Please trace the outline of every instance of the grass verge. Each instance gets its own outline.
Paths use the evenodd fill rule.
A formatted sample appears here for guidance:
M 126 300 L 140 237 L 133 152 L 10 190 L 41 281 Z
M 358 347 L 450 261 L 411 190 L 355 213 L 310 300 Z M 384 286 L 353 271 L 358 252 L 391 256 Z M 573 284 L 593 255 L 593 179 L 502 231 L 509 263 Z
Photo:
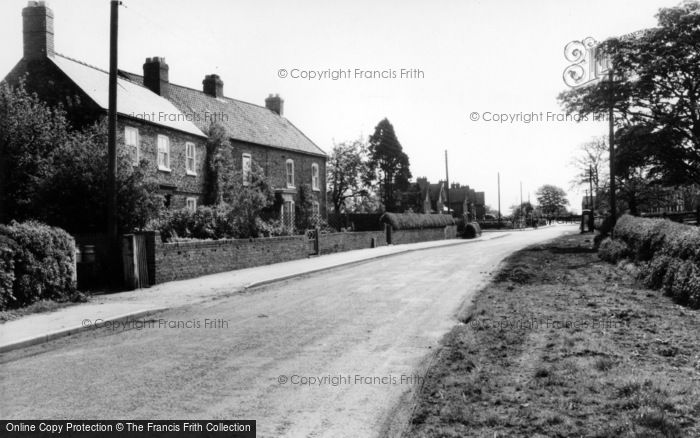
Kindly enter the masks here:
M 76 292 L 70 296 L 67 300 L 62 301 L 50 300 L 41 300 L 24 307 L 0 311 L 0 324 L 26 316 L 31 314 L 49 312 L 57 310 L 62 308 L 89 301 L 89 296 L 81 292 Z
M 670 298 L 643 288 L 636 283 L 629 266 L 617 266 L 601 261 L 591 247 L 590 236 L 563 236 L 548 244 L 530 247 L 508 258 L 492 283 L 479 292 L 472 306 L 461 317 L 462 322 L 446 336 L 418 397 L 406 437 L 700 437 L 700 313 L 674 304 Z

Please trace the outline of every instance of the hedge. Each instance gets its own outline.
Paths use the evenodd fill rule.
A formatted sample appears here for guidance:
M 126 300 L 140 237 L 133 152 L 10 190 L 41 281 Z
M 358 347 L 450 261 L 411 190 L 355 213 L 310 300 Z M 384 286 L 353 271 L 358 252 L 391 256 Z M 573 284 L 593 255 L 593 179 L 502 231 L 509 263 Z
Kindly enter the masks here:
M 643 265 L 641 278 L 645 285 L 653 289 L 661 289 L 679 303 L 694 308 L 700 308 L 700 228 L 676 223 L 668 220 L 641 218 L 625 215 L 620 218 L 614 228 L 615 240 L 607 239 L 600 246 L 599 255 L 602 259 L 614 262 L 624 258 L 632 259 Z
M 477 222 L 470 222 L 465 224 L 464 229 L 462 235 L 463 238 L 476 238 L 476 237 L 481 235 L 482 233 L 480 226 Z
M 22 223 L 13 222 L 9 225 L 0 225 L 0 310 L 24 306 L 43 299 L 63 300 L 69 298 L 75 291 L 74 275 L 75 271 L 75 241 L 68 233 L 59 228 L 48 226 L 38 222 L 29 221 Z
M 444 228 L 445 226 L 457 224 L 452 216 L 439 214 L 395 213 L 387 213 L 382 214 L 380 221 L 383 223 L 387 223 L 391 225 L 393 229 L 398 230 L 418 229 L 429 228 Z

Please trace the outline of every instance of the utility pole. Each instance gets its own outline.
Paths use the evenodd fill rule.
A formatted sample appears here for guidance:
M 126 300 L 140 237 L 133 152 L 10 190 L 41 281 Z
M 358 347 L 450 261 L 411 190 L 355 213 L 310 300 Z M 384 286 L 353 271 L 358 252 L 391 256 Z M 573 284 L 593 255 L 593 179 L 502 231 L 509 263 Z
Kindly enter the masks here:
M 111 0 L 110 27 L 110 62 L 108 92 L 108 165 L 107 192 L 107 219 L 109 280 L 110 286 L 116 287 L 119 263 L 118 250 L 119 250 L 117 216 L 117 184 L 116 180 L 117 174 L 116 145 L 117 101 L 118 31 L 118 10 L 121 0 Z
M 594 230 L 595 222 L 594 218 L 595 200 L 593 190 L 593 171 L 592 166 L 593 165 L 589 164 L 589 183 L 590 191 L 589 189 L 590 198 L 589 211 L 590 209 L 589 224 L 589 229 L 592 233 Z
M 612 217 L 612 223 L 615 224 L 617 211 L 616 206 L 616 194 L 614 167 L 615 156 L 614 143 L 614 85 L 613 81 L 614 77 L 612 67 L 609 72 L 609 96 L 610 100 L 609 105 L 609 154 L 610 176 L 610 209 Z M 611 236 L 613 232 L 611 228 Z
M 498 191 L 498 227 L 500 230 L 501 222 L 501 205 L 500 186 L 500 172 L 497 173 Z
M 520 217 L 521 227 L 523 223 L 524 212 L 523 211 L 523 206 L 522 187 L 522 181 L 520 181 Z
M 451 213 L 450 202 L 449 190 L 450 188 L 449 176 L 448 163 L 448 152 L 449 151 L 445 150 L 445 160 L 446 182 L 446 198 L 448 210 L 448 213 Z

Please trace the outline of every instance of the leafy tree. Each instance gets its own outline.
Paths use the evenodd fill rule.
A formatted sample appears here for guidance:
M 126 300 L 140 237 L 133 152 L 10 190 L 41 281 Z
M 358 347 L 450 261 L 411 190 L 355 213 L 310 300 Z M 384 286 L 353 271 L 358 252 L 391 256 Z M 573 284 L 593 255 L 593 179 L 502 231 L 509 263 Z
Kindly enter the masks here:
M 643 173 L 644 179 L 667 185 L 700 183 L 700 2 L 685 2 L 678 6 L 660 9 L 657 18 L 660 26 L 627 36 L 607 40 L 600 45 L 601 52 L 608 57 L 614 70 L 615 81 L 611 84 L 608 80 L 562 93 L 559 98 L 567 110 L 582 115 L 605 115 L 612 104 L 618 129 L 616 133 L 616 175 L 631 171 L 634 166 Z
M 68 141 L 70 128 L 64 111 L 60 108 L 49 108 L 35 95 L 27 92 L 22 80 L 16 88 L 4 83 L 0 84 L 0 222 L 7 222 L 11 219 L 25 221 L 36 216 L 35 201 L 43 182 L 51 173 L 54 147 Z
M 106 123 L 101 123 L 70 134 L 66 142 L 55 147 L 52 158 L 52 169 L 42 182 L 34 204 L 34 216 L 70 231 L 101 230 L 106 222 L 106 194 L 107 176 L 108 156 Z M 135 167 L 131 157 L 123 145 L 117 145 L 117 203 L 118 227 L 120 232 L 127 232 L 144 227 L 152 219 L 157 217 L 163 205 L 162 197 L 158 193 L 158 185 L 145 158 Z
M 302 184 L 299 188 L 299 201 L 295 206 L 295 225 L 297 230 L 304 230 L 313 228 L 320 224 L 320 217 L 314 213 L 314 205 L 318 202 L 316 196 L 311 188 L 308 184 Z
M 344 142 L 334 145 L 331 155 L 327 163 L 327 171 L 328 195 L 332 203 L 335 214 L 340 214 L 343 210 L 347 211 L 347 201 L 351 199 L 355 199 L 367 196 L 368 192 L 362 178 L 368 174 L 368 167 L 366 158 L 367 152 L 367 147 L 360 139 L 350 142 Z
M 3 221 L 37 219 L 73 232 L 104 229 L 106 223 L 107 145 L 106 123 L 101 123 L 78 131 L 72 130 L 61 108 L 50 108 L 35 95 L 29 94 L 21 81 L 16 87 L 0 84 L 0 188 L 0 210 Z M 158 188 L 145 160 L 135 167 L 129 154 L 123 146 L 117 150 L 118 226 L 122 232 L 145 226 L 148 221 L 157 216 L 163 201 L 157 194 Z
M 366 183 L 379 182 L 381 197 L 387 211 L 393 211 L 395 207 L 394 191 L 407 188 L 411 177 L 409 160 L 408 156 L 404 153 L 401 145 L 397 138 L 392 124 L 385 117 L 375 128 L 374 134 L 369 139 L 369 152 L 368 173 L 366 179 Z
M 512 213 L 512 217 L 514 218 L 527 217 L 533 213 L 534 207 L 529 201 L 525 201 L 520 205 L 515 205 L 511 207 Z M 497 216 L 497 211 L 496 214 Z
M 220 124 L 216 123 L 212 123 L 207 132 L 208 137 L 206 147 L 207 153 L 206 158 L 205 191 L 204 202 L 208 205 L 218 204 L 223 202 L 223 193 L 232 182 L 235 166 L 230 143 L 224 127 Z
M 566 197 L 566 192 L 562 189 L 553 185 L 544 185 L 537 189 L 536 195 L 538 203 L 544 214 L 550 215 L 559 213 L 569 205 L 569 202 Z
M 598 137 L 580 145 L 578 155 L 573 158 L 571 163 L 576 171 L 575 177 L 571 182 L 572 187 L 580 187 L 588 190 L 591 183 L 596 194 L 601 187 L 605 185 L 607 178 L 609 165 L 608 156 L 609 151 L 605 137 Z
M 259 219 L 262 213 L 274 205 L 275 199 L 274 191 L 269 180 L 265 175 L 264 170 L 254 161 L 251 166 L 251 172 L 246 182 L 241 171 L 233 172 L 222 194 L 222 200 L 232 208 L 233 214 L 231 219 L 241 238 L 259 237 Z

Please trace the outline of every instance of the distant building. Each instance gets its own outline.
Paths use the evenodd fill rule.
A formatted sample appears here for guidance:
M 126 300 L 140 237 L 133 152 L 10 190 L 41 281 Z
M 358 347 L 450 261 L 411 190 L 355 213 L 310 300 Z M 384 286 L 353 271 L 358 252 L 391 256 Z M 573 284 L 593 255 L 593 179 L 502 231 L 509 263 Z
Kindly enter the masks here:
M 419 177 L 409 190 L 400 192 L 397 201 L 398 211 L 412 211 L 418 213 L 448 213 L 448 209 L 455 216 L 460 217 L 469 212 L 473 219 L 483 219 L 485 214 L 485 199 L 484 192 L 476 192 L 468 186 L 463 186 L 459 183 L 452 183 L 448 191 L 445 181 L 432 184 L 424 177 Z

